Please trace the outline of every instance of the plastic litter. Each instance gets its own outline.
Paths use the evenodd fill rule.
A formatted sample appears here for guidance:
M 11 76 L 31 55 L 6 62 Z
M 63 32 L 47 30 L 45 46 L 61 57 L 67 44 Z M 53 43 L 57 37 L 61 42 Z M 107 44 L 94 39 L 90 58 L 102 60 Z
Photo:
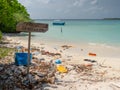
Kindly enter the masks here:
M 62 63 L 61 60 L 57 59 L 59 60 L 55 60 L 56 65 L 57 64 L 61 64 Z
M 66 73 L 68 71 L 66 67 L 62 65 L 58 65 L 60 66 L 57 66 L 57 70 L 62 73 Z
M 28 65 L 28 61 L 27 63 L 28 59 L 28 53 L 15 53 L 15 65 Z M 32 59 L 32 54 L 30 54 L 30 64 Z
M 90 53 L 87 55 L 92 56 L 98 56 L 94 53 Z

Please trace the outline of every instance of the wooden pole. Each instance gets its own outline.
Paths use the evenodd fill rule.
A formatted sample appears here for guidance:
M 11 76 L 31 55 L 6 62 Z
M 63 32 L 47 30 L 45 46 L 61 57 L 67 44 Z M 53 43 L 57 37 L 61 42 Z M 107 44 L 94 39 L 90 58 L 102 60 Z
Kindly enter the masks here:
M 28 58 L 27 62 L 28 62 L 27 66 L 27 70 L 28 80 L 30 80 L 29 75 L 29 69 L 30 65 L 29 67 L 30 63 L 30 49 L 31 37 L 31 32 L 29 32 L 28 43 Z

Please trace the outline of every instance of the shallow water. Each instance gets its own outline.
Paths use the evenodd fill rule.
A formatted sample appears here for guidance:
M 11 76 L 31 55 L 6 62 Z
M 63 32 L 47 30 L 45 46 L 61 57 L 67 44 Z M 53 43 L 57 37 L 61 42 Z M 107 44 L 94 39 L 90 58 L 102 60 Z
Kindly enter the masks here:
M 47 32 L 45 33 L 33 33 L 31 34 L 36 36 L 32 37 L 32 40 L 36 41 L 43 40 L 53 41 L 64 42 L 81 43 L 97 43 L 111 45 L 120 45 L 120 20 L 63 20 L 66 24 L 63 26 L 56 26 L 52 25 L 53 20 L 35 20 L 35 22 L 46 23 L 50 24 L 49 25 L 49 28 Z

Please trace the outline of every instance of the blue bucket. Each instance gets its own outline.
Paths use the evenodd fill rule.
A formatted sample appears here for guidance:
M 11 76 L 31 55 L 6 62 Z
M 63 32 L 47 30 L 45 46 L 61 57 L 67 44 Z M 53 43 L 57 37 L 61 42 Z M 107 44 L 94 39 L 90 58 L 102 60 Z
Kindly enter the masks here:
M 28 65 L 28 53 L 15 53 L 15 65 Z M 30 64 L 32 59 L 32 54 L 30 54 Z

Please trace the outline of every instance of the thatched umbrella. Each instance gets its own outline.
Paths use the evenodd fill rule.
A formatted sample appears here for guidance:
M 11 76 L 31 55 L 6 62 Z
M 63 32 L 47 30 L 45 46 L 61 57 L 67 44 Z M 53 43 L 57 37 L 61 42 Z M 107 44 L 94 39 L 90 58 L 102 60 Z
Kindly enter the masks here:
M 43 33 L 47 31 L 48 29 L 48 24 L 40 23 L 24 22 L 19 22 L 21 23 L 18 23 L 16 27 L 16 31 L 23 32 L 29 32 L 28 45 L 28 59 L 27 63 L 28 62 L 27 68 L 28 80 L 29 78 L 29 71 L 30 57 L 30 48 L 31 36 L 31 32 L 42 32 Z

